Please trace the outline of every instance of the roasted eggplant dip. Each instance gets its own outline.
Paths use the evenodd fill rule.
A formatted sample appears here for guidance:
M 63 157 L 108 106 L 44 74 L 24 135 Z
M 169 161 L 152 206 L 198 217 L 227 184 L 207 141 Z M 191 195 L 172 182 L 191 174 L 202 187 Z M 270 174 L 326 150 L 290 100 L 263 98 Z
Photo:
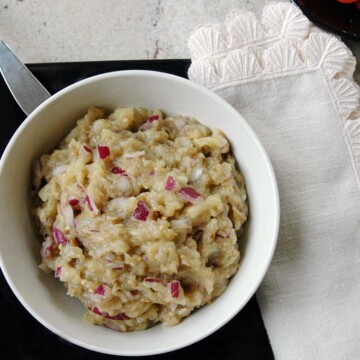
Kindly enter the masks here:
M 139 108 L 119 108 L 110 114 L 93 106 L 53 152 L 42 156 L 35 162 L 33 174 L 33 211 L 41 240 L 41 269 L 51 273 L 63 283 L 69 295 L 78 298 L 86 308 L 85 318 L 93 324 L 105 326 L 118 331 L 143 330 L 160 322 L 166 326 L 176 325 L 196 309 L 215 300 L 226 289 L 230 278 L 238 271 L 240 255 L 238 248 L 238 240 L 247 217 L 246 194 L 244 180 L 236 168 L 229 144 L 223 133 L 217 129 L 211 130 L 192 118 L 183 116 L 165 117 L 160 110 L 151 111 Z

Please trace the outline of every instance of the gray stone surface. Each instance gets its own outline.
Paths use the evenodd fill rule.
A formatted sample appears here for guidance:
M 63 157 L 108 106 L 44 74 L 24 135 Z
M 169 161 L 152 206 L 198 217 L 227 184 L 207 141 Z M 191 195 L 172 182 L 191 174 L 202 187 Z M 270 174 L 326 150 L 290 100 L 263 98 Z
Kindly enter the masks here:
M 231 9 L 240 8 L 252 11 L 260 18 L 263 6 L 270 0 L 164 0 L 19 0 L 0 0 L 0 38 L 8 43 L 23 61 L 27 63 L 110 60 L 188 58 L 187 40 L 190 34 L 199 23 L 221 23 Z M 357 57 L 360 61 L 360 42 L 345 41 Z M 355 78 L 360 81 L 359 66 Z

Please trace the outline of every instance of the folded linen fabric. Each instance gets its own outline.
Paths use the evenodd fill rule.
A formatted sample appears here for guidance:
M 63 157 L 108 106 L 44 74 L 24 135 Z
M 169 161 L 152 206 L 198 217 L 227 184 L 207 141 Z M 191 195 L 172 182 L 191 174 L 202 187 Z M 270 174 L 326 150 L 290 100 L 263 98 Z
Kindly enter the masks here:
M 190 79 L 214 91 L 235 107 L 255 130 L 271 158 L 279 186 L 281 206 L 281 224 L 277 248 L 270 269 L 256 294 L 276 359 L 317 359 L 360 359 L 360 123 L 360 91 L 353 79 L 355 60 L 350 51 L 338 38 L 317 28 L 291 2 L 272 2 L 264 8 L 262 20 L 258 20 L 250 11 L 234 10 L 228 15 L 224 25 L 201 25 L 194 31 L 189 40 L 192 63 L 188 74 Z

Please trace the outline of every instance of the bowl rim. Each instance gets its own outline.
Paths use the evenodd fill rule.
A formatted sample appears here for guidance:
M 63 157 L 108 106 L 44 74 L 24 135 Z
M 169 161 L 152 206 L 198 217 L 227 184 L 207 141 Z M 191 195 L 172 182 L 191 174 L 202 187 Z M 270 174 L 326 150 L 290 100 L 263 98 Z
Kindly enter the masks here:
M 203 339 L 212 334 L 222 327 L 240 312 L 257 290 L 264 278 L 272 260 L 276 248 L 280 224 L 280 202 L 278 185 L 276 179 L 274 170 L 269 157 L 258 137 L 250 125 L 235 108 L 218 95 L 206 88 L 189 80 L 176 75 L 150 70 L 118 70 L 104 73 L 86 78 L 72 84 L 64 88 L 53 95 L 42 103 L 22 122 L 13 135 L 6 147 L 0 160 L 0 177 L 3 176 L 3 169 L 6 159 L 11 151 L 16 140 L 22 133 L 31 121 L 50 104 L 60 98 L 65 94 L 78 88 L 88 84 L 110 78 L 129 76 L 139 77 L 143 76 L 148 77 L 162 78 L 181 83 L 203 93 L 218 103 L 232 114 L 234 118 L 237 118 L 251 135 L 261 153 L 271 184 L 274 213 L 274 221 L 272 229 L 272 234 L 268 234 L 271 241 L 270 251 L 266 254 L 266 260 L 262 265 L 262 270 L 258 273 L 256 282 L 254 282 L 243 302 L 234 308 L 224 319 L 208 329 L 207 331 L 192 337 L 190 340 L 179 341 L 176 345 L 148 351 L 140 349 L 136 351 L 115 351 L 74 338 L 63 333 L 47 321 L 43 319 L 41 315 L 36 312 L 32 308 L 19 292 L 15 283 L 11 280 L 11 276 L 8 272 L 1 251 L 0 254 L 0 266 L 6 280 L 12 291 L 25 309 L 39 322 L 53 333 L 74 344 L 96 352 L 113 355 L 132 356 L 148 356 L 171 352 L 191 345 Z

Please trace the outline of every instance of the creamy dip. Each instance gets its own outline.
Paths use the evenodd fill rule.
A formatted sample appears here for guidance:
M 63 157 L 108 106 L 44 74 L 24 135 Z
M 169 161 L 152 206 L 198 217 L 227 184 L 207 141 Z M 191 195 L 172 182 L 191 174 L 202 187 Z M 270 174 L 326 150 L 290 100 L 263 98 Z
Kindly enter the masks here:
M 92 107 L 54 151 L 41 157 L 34 165 L 33 182 L 36 192 L 33 209 L 42 239 L 41 253 L 42 259 L 41 268 L 54 274 L 65 286 L 69 295 L 78 298 L 86 308 L 85 318 L 92 323 L 120 331 L 128 331 L 144 329 L 160 322 L 167 326 L 175 325 L 197 308 L 211 302 L 225 290 L 231 277 L 239 269 L 238 237 L 247 218 L 246 192 L 243 178 L 236 168 L 229 144 L 223 133 L 217 129 L 211 130 L 194 119 L 186 116 L 165 117 L 160 110 L 151 111 L 138 108 L 120 108 L 107 115 L 103 109 Z

